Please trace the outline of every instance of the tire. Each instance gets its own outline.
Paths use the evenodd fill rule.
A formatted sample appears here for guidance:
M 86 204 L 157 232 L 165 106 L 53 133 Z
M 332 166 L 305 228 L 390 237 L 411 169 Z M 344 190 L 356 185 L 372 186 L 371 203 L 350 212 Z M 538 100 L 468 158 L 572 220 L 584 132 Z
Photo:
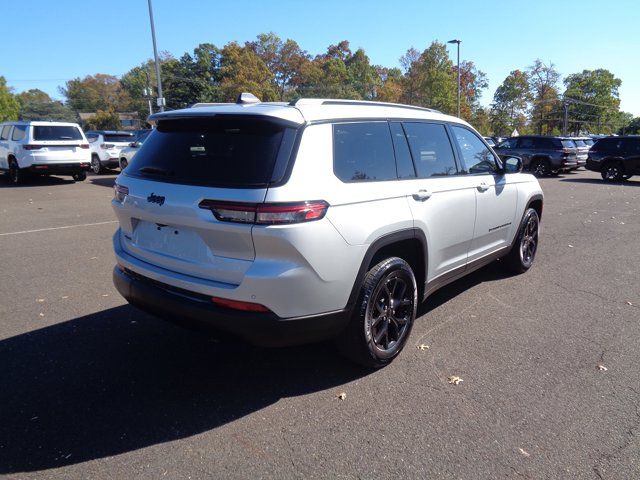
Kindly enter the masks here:
M 530 170 L 536 177 L 540 177 L 547 176 L 551 173 L 551 167 L 549 161 L 545 159 L 536 159 L 531 163 Z
M 410 334 L 416 316 L 418 297 L 415 275 L 407 262 L 397 257 L 391 257 L 380 262 L 368 271 L 361 286 L 356 305 L 349 323 L 336 342 L 339 351 L 350 360 L 369 368 L 380 368 L 390 363 L 402 350 Z
M 128 166 L 128 162 L 126 158 L 121 158 L 119 163 L 120 171 L 122 171 Z
M 628 174 L 624 174 L 623 176 L 623 180 L 628 180 L 633 176 L 629 174 Z
M 8 176 L 11 183 L 15 185 L 19 185 L 24 183 L 26 178 L 26 174 L 20 169 L 18 164 L 16 160 L 12 158 L 8 161 L 9 165 Z
M 87 176 L 86 172 L 78 172 L 80 173 L 73 174 L 72 177 L 74 181 L 84 181 L 87 177 Z
M 533 264 L 538 247 L 539 241 L 539 226 L 540 222 L 538 214 L 536 210 L 532 208 L 528 208 L 523 216 L 516 238 L 512 247 L 508 254 L 503 258 L 504 264 L 507 269 L 517 274 L 526 272 Z
M 103 173 L 105 169 L 104 168 L 101 163 L 99 158 L 97 155 L 93 155 L 91 159 L 91 168 L 94 174 L 99 175 Z
M 621 162 L 615 161 L 611 161 L 604 164 L 601 170 L 601 176 L 604 181 L 617 182 L 622 181 L 624 177 L 624 168 Z

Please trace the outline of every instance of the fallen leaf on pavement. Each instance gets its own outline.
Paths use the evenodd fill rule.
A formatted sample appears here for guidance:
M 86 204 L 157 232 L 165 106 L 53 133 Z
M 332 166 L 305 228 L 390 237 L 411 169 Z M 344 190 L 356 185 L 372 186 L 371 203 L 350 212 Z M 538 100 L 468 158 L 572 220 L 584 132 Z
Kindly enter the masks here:
M 345 400 L 347 395 L 347 394 L 343 392 L 336 396 L 340 400 Z
M 521 448 L 519 448 L 520 453 L 526 457 L 530 457 L 530 454 L 523 449 Z
M 458 376 L 452 376 L 448 377 L 448 383 L 450 384 L 457 385 L 463 381 L 463 379 Z
M 45 300 L 42 298 L 38 298 L 40 299 L 37 299 L 38 304 L 39 303 L 43 303 Z
M 633 303 L 629 301 L 627 301 L 626 304 L 630 306 L 633 306 Z
M 570 244 L 568 244 L 569 249 L 570 248 L 574 248 L 574 246 Z
M 108 294 L 102 294 L 102 297 L 107 297 L 110 295 Z
M 39 315 L 40 317 L 44 317 L 44 313 L 39 313 Z
M 430 348 L 429 345 L 423 344 L 422 344 L 418 346 L 418 349 L 424 351 L 422 350 L 426 350 Z
M 598 365 L 597 368 L 600 371 L 606 371 L 609 369 L 603 365 Z
M 65 295 L 65 296 L 60 297 L 63 299 L 65 299 L 69 298 L 69 297 Z

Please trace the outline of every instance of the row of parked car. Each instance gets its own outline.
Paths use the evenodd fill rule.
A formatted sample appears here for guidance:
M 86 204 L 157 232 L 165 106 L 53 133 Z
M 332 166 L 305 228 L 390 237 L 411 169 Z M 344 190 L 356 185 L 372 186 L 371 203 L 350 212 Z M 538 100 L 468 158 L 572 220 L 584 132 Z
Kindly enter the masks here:
M 115 131 L 89 131 L 85 133 L 78 124 L 72 123 L 40 121 L 16 121 L 0 123 L 0 171 L 7 172 L 12 183 L 18 184 L 23 182 L 27 177 L 35 175 L 68 175 L 78 182 L 86 179 L 87 171 L 92 170 L 97 174 L 103 173 L 106 169 L 118 167 L 124 169 L 151 130 L 141 130 L 133 132 Z

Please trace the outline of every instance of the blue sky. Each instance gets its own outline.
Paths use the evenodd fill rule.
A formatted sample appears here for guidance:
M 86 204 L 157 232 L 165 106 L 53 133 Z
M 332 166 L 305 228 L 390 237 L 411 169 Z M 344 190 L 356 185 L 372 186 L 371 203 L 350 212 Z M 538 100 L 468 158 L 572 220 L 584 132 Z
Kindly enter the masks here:
M 640 117 L 640 36 L 636 34 L 640 23 L 640 3 L 631 0 L 603 1 L 508 1 L 486 0 L 482 2 L 418 0 L 391 1 L 283 0 L 262 1 L 252 0 L 154 0 L 158 48 L 179 56 L 205 41 L 221 46 L 232 40 L 241 42 L 254 39 L 258 33 L 273 31 L 283 38 L 292 38 L 311 54 L 323 52 L 328 45 L 347 39 L 353 48 L 363 47 L 373 63 L 399 67 L 398 59 L 411 45 L 422 51 L 434 40 L 462 39 L 461 59 L 472 61 L 489 76 L 489 88 L 483 95 L 482 104 L 490 103 L 494 90 L 512 70 L 525 68 L 537 58 L 554 63 L 563 76 L 586 69 L 607 68 L 623 81 L 620 91 L 622 109 Z M 121 74 L 152 56 L 152 50 L 146 0 L 68 0 L 58 1 L 44 0 L 12 1 L 4 0 L 2 4 L 3 34 L 0 44 L 0 73 L 17 92 L 37 87 L 60 99 L 57 87 L 72 78 L 97 73 Z M 455 48 L 452 44 L 451 55 L 455 60 Z

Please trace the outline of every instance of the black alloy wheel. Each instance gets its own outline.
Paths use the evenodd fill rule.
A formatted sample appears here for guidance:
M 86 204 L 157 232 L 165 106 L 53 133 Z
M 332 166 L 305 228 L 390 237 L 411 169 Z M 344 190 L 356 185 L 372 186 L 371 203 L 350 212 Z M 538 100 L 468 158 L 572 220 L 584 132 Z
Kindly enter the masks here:
M 543 159 L 539 159 L 534 161 L 531 167 L 531 171 L 536 177 L 540 177 L 547 176 L 551 173 L 551 169 L 548 161 Z
M 540 219 L 536 210 L 532 208 L 528 208 L 523 216 L 516 238 L 508 254 L 501 260 L 508 269 L 514 273 L 524 273 L 533 265 L 539 244 L 539 231 Z
M 607 162 L 604 166 L 601 172 L 601 175 L 604 181 L 621 181 L 624 177 L 624 170 L 622 166 L 619 162 Z

